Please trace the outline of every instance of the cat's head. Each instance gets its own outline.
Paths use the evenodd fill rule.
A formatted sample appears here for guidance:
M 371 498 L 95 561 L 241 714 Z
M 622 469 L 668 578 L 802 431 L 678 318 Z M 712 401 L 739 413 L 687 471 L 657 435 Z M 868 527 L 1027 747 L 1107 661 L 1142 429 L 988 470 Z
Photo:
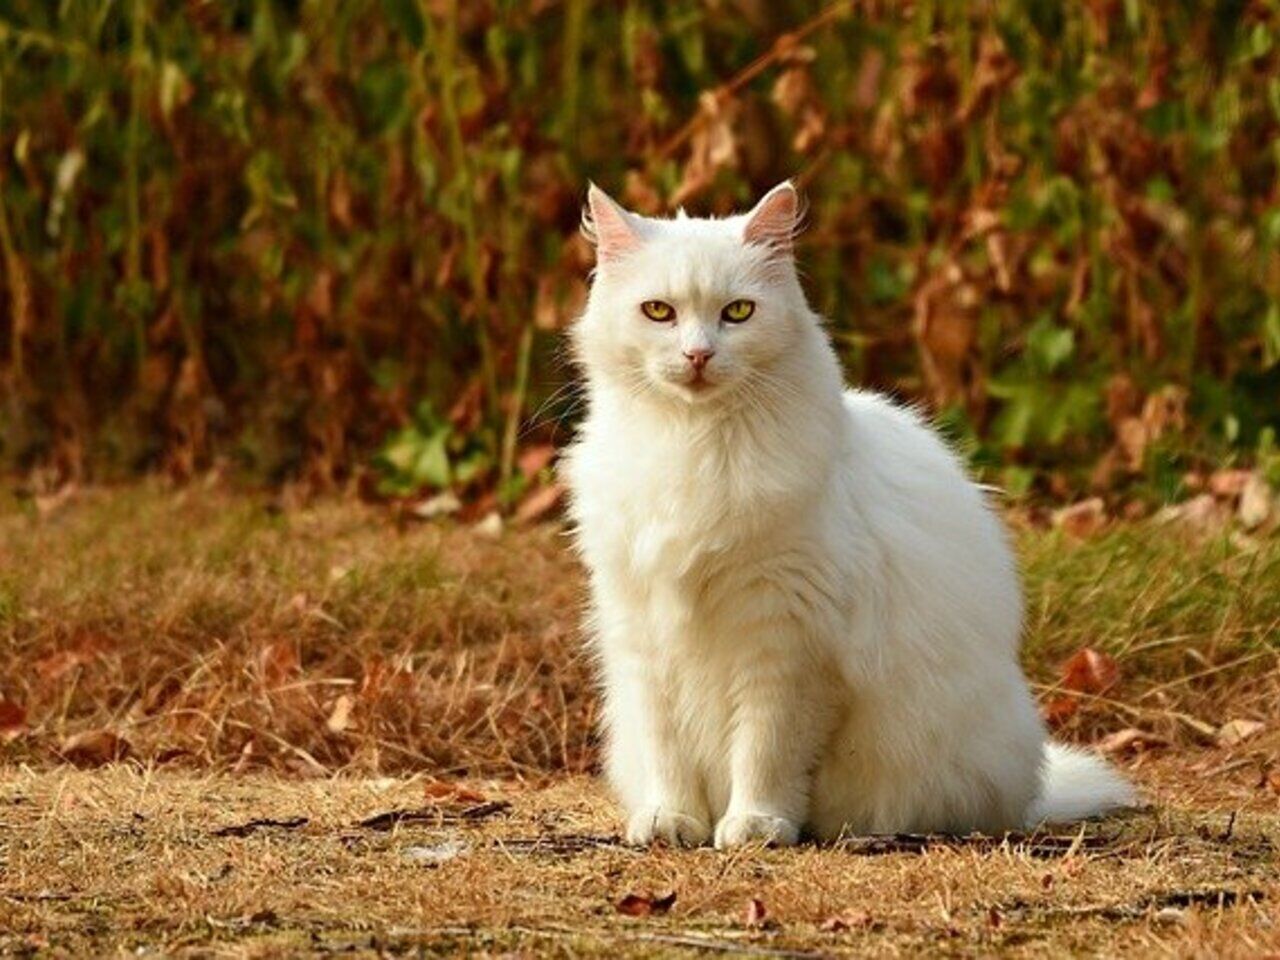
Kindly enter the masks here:
M 589 191 L 583 229 L 596 245 L 597 264 L 588 305 L 575 330 L 577 349 L 591 377 L 608 380 L 631 392 L 651 394 L 691 403 L 711 402 L 731 395 L 737 386 L 754 379 L 767 378 L 779 359 L 795 346 L 805 324 L 812 324 L 797 278 L 792 249 L 800 217 L 799 200 L 794 186 L 786 181 L 767 193 L 749 213 L 721 219 L 686 218 L 654 219 L 628 212 L 593 184 Z

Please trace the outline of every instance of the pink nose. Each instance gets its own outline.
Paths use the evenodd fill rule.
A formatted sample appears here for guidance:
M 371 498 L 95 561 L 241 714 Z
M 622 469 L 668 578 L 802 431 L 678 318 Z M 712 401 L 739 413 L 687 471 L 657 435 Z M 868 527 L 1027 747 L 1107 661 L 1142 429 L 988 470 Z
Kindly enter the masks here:
M 701 373 L 714 355 L 714 350 L 700 348 L 699 349 L 687 350 L 684 354 L 689 361 L 695 372 Z

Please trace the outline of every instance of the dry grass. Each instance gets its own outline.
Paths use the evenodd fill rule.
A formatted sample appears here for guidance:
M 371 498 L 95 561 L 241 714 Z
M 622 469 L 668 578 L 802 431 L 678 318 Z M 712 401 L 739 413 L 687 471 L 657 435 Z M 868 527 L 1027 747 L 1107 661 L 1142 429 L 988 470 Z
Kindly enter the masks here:
M 938 843 L 925 849 L 884 850 L 864 843 L 787 851 L 634 851 L 618 845 L 612 809 L 592 781 L 572 777 L 542 791 L 506 784 L 473 785 L 506 809 L 470 796 L 425 800 L 422 781 L 349 779 L 299 781 L 256 775 L 237 778 L 145 771 L 121 765 L 99 772 L 13 770 L 0 777 L 0 825 L 5 841 L 0 911 L 0 953 L 239 956 L 330 954 L 669 955 L 682 952 L 820 956 L 838 953 L 988 955 L 1141 954 L 1258 956 L 1280 948 L 1278 817 L 1244 809 L 1231 819 L 1236 803 L 1188 809 L 1177 781 L 1159 793 L 1160 810 L 1054 835 L 999 841 Z M 615 907 L 624 895 L 677 894 L 668 914 L 623 917 Z M 752 898 L 766 908 L 762 925 L 747 921 Z M 385 815 L 394 811 L 419 813 L 387 828 Z
M 495 540 L 421 523 L 400 524 L 386 511 L 343 501 L 283 512 L 271 500 L 189 488 L 175 495 L 150 486 L 88 493 L 45 517 L 11 506 L 0 521 L 0 670 L 7 679 L 0 693 L 26 708 L 30 732 L 10 745 L 11 758 L 52 758 L 74 735 L 106 730 L 125 741 L 131 756 L 195 766 L 263 767 L 316 774 L 337 769 L 534 774 L 587 769 L 592 705 L 574 634 L 580 579 L 554 528 L 546 527 Z
M 402 521 L 384 509 L 339 501 L 281 511 L 269 500 L 214 489 L 141 487 L 87 492 L 49 511 L 12 500 L 0 507 L 0 932 L 0 952 L 82 955 L 145 951 L 206 956 L 344 952 L 639 953 L 690 951 L 909 954 L 1257 954 L 1279 950 L 1280 632 L 1280 538 L 1188 533 L 1150 523 L 1119 527 L 1086 543 L 1031 529 L 1018 535 L 1029 589 L 1028 670 L 1050 690 L 1060 661 L 1084 644 L 1112 653 L 1120 663 L 1121 683 L 1084 703 L 1060 734 L 1084 742 L 1133 726 L 1168 746 L 1119 757 L 1156 803 L 1152 811 L 1055 837 L 877 849 L 861 844 L 780 852 L 634 852 L 617 845 L 615 811 L 585 773 L 593 768 L 592 697 L 575 630 L 583 580 L 553 525 L 486 538 L 469 529 Z M 624 894 L 677 892 L 669 914 L 632 919 L 613 909 Z M 1259 720 L 1265 727 L 1243 743 L 1222 744 L 1215 733 L 1226 720 Z M 468 795 L 441 796 L 439 784 L 462 782 L 509 807 L 494 811 Z M 361 819 L 395 810 L 420 812 L 384 831 L 358 825 Z M 307 822 L 218 835 L 217 829 L 264 818 Z M 764 903 L 768 922 L 752 927 L 743 913 L 752 897 Z M 93 767 L 120 753 L 128 762 L 77 771 L 61 759 Z
M 1 749 L 0 759 L 55 760 L 75 737 L 106 732 L 114 749 L 141 760 L 198 767 L 262 768 L 313 775 L 347 772 L 536 777 L 591 769 L 593 698 L 576 631 L 583 579 L 554 525 L 511 531 L 490 539 L 464 528 L 403 521 L 385 509 L 340 500 L 284 511 L 267 498 L 192 487 L 175 494 L 153 485 L 89 492 L 44 514 L 28 503 L 0 504 L 0 695 L 25 709 L 27 730 Z M 1120 661 L 1122 683 L 1075 715 L 1063 735 L 1087 741 L 1117 727 L 1138 726 L 1175 743 L 1204 739 L 1229 718 L 1280 718 L 1280 536 L 1247 541 L 1227 533 L 1197 538 L 1147 521 L 1082 543 L 1034 530 L 1019 536 L 1029 589 L 1027 666 L 1038 681 L 1053 683 L 1059 662 L 1084 645 L 1108 651 Z M 103 757 L 102 737 L 69 755 L 83 763 Z

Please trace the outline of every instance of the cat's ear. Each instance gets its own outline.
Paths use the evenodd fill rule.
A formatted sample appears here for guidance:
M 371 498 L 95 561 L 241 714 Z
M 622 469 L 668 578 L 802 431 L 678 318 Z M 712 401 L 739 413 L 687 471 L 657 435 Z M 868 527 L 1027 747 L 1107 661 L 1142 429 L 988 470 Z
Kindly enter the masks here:
M 791 256 L 794 239 L 800 229 L 802 217 L 800 198 L 793 184 L 788 180 L 777 185 L 768 192 L 746 216 L 743 237 L 746 243 L 768 247 L 780 256 Z
M 640 236 L 634 216 L 625 210 L 595 184 L 590 183 L 588 193 L 587 206 L 584 212 L 582 225 L 584 234 L 596 247 L 598 262 L 602 263 L 616 261 L 635 251 L 640 245 Z

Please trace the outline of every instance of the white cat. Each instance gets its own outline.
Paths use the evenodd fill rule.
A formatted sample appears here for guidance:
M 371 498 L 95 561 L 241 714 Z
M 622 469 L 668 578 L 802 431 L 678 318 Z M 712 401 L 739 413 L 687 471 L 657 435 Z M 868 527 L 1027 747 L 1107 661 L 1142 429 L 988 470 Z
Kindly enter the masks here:
M 791 252 L 799 215 L 796 190 L 787 182 L 770 191 L 749 214 L 727 218 L 656 220 L 629 213 L 592 185 L 584 227 L 596 242 L 598 263 L 587 307 L 573 334 L 588 381 L 589 414 L 561 467 L 571 489 L 576 541 L 590 571 L 592 640 L 603 686 L 607 776 L 626 807 L 628 841 L 728 847 L 754 841 L 792 845 L 803 832 L 826 839 L 844 832 L 996 832 L 1096 814 L 1132 803 L 1133 789 L 1098 758 L 1049 742 L 1017 659 L 1022 607 L 1015 562 L 1001 525 L 954 455 L 917 415 L 875 394 L 844 390 L 838 362 L 819 318 L 806 304 Z

